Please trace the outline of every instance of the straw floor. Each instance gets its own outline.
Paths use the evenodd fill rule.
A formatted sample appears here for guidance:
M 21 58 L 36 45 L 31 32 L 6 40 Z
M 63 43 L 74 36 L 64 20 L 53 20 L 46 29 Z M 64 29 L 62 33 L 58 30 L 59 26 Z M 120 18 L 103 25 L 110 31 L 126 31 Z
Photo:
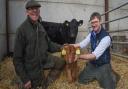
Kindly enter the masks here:
M 15 83 L 17 80 L 16 74 L 14 68 L 12 61 L 12 58 L 5 58 L 4 61 L 3 60 L 0 64 L 0 89 L 18 89 Z M 77 83 L 77 80 L 75 83 L 69 84 L 67 81 L 66 76 L 64 70 L 61 74 L 61 75 L 53 84 L 48 87 L 48 89 L 101 89 L 97 81 L 90 82 L 89 84 L 85 85 L 84 85 Z M 121 77 L 121 79 L 119 81 L 116 89 L 128 89 L 128 62 L 127 62 L 128 60 L 128 59 L 126 59 L 127 61 L 122 61 L 118 59 L 120 59 L 124 60 L 123 58 L 115 57 L 117 56 L 112 56 L 112 63 L 111 61 L 113 69 L 113 70 L 117 72 Z M 80 71 L 81 70 L 82 70 L 86 62 L 84 61 L 78 61 L 78 65 L 79 69 L 78 74 Z

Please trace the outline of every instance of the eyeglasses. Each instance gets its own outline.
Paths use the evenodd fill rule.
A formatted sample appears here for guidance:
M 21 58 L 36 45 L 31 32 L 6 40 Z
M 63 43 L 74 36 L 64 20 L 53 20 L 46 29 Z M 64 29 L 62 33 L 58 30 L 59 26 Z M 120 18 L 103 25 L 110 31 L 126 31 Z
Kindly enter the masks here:
M 91 21 L 93 22 L 89 22 L 92 24 L 98 23 L 100 21 Z

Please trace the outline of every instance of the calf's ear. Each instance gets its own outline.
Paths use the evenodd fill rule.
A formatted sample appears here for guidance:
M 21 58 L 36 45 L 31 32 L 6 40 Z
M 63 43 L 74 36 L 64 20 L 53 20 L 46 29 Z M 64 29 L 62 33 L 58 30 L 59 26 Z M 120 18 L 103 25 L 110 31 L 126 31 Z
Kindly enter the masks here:
M 80 26 L 83 24 L 83 20 L 80 20 L 78 23 L 79 27 Z

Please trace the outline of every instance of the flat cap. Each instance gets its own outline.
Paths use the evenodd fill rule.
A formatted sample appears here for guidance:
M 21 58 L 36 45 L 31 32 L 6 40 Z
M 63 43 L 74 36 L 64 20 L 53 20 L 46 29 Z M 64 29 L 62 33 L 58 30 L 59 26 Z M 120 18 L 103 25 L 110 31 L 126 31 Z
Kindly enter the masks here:
M 41 7 L 41 6 L 37 1 L 33 0 L 30 0 L 26 3 L 25 8 L 27 9 L 33 7 Z

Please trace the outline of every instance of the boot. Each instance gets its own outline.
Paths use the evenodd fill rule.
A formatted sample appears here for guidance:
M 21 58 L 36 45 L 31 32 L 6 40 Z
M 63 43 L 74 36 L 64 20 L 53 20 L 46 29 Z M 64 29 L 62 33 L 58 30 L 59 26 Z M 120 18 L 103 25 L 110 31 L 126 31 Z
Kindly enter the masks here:
M 45 85 L 45 89 L 47 89 L 47 87 L 57 79 L 60 75 L 61 71 L 59 70 L 51 70 L 46 80 Z

